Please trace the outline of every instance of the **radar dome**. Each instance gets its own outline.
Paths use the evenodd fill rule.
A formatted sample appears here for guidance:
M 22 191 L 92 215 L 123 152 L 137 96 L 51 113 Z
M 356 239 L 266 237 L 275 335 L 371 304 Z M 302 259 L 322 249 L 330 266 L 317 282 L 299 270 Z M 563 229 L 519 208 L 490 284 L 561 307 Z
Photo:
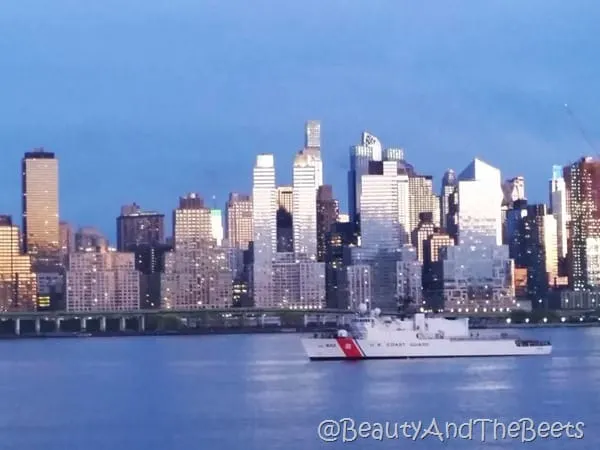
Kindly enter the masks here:
M 381 313 L 381 309 L 379 308 L 375 308 L 374 311 L 373 310 L 375 316 L 379 316 Z
M 343 338 L 344 338 L 348 337 L 348 333 L 347 330 L 341 329 L 342 330 L 338 330 L 338 337 Z
M 361 303 L 358 308 L 360 313 L 363 314 L 367 312 L 367 305 L 365 303 Z

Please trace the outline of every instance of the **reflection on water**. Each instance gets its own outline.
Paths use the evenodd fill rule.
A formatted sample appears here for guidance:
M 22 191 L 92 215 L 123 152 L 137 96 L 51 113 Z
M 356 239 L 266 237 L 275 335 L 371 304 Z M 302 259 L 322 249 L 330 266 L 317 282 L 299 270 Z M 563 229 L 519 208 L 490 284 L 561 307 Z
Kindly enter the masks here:
M 219 336 L 53 340 L 0 342 L 0 395 L 3 400 L 0 415 L 3 448 L 32 450 L 111 449 L 118 447 L 136 449 L 189 449 L 204 448 L 265 450 L 285 448 L 290 449 L 347 448 L 348 444 L 324 444 L 317 439 L 316 426 L 322 419 L 349 417 L 367 421 L 446 420 L 463 421 L 473 418 L 498 418 L 509 420 L 532 416 L 538 420 L 584 420 L 589 431 L 599 426 L 598 395 L 600 388 L 600 329 L 525 330 L 529 336 L 552 339 L 555 354 L 546 357 L 338 362 L 307 362 L 297 335 Z M 583 441 L 548 440 L 528 446 L 547 449 L 598 448 L 600 440 L 590 431 Z M 515 442 L 478 442 L 454 441 L 445 443 L 444 448 L 515 448 Z M 405 446 L 402 442 L 356 442 L 355 449 L 391 449 Z M 432 448 L 432 441 L 410 443 L 421 448 Z

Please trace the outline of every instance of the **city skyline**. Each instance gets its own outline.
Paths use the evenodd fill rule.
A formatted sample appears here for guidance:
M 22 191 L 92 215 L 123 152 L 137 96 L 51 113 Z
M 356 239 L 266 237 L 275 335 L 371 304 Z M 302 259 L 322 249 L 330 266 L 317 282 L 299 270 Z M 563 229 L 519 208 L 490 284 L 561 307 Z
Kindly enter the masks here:
M 206 6 L 181 0 L 168 4 L 125 9 L 110 1 L 87 8 L 59 0 L 51 6 L 28 7 L 28 2 L 8 5 L 0 18 L 0 42 L 11 42 L 0 64 L 2 78 L 9 88 L 0 107 L 1 188 L 0 210 L 16 217 L 20 210 L 18 162 L 24 152 L 40 146 L 57 154 L 61 162 L 61 217 L 73 223 L 98 227 L 114 242 L 113 217 L 122 205 L 136 202 L 151 210 L 169 212 L 185 192 L 199 192 L 210 204 L 213 194 L 222 209 L 229 191 L 251 192 L 250 176 L 237 178 L 237 173 L 251 174 L 256 152 L 275 153 L 279 184 L 291 184 L 291 162 L 303 143 L 301 124 L 307 118 L 321 119 L 325 177 L 347 212 L 347 199 L 338 193 L 344 188 L 348 146 L 355 143 L 364 128 L 379 137 L 385 146 L 405 147 L 407 158 L 420 172 L 433 176 L 437 192 L 442 175 L 447 168 L 459 170 L 476 155 L 500 169 L 506 178 L 524 175 L 530 200 L 545 202 L 549 168 L 554 164 L 564 165 L 591 151 L 562 105 L 568 102 L 593 141 L 597 142 L 599 113 L 591 100 L 600 94 L 595 78 L 594 47 L 589 40 L 600 13 L 600 5 L 589 4 L 583 16 L 575 4 L 534 1 L 519 5 L 500 4 L 438 5 L 435 11 L 411 2 L 383 4 L 366 12 L 361 5 L 308 3 L 283 5 L 265 15 L 259 7 L 230 10 L 215 4 L 208 15 Z M 387 29 L 403 28 L 401 43 L 382 31 L 360 36 L 353 31 L 364 23 L 365 17 Z M 195 44 L 205 40 L 210 21 L 217 21 L 224 31 L 207 48 Z M 313 4 L 320 13 L 290 29 L 287 24 Z M 155 21 L 161 19 L 162 35 L 152 33 Z M 271 63 L 263 66 L 258 55 L 266 55 Z M 453 33 L 458 22 L 465 33 Z

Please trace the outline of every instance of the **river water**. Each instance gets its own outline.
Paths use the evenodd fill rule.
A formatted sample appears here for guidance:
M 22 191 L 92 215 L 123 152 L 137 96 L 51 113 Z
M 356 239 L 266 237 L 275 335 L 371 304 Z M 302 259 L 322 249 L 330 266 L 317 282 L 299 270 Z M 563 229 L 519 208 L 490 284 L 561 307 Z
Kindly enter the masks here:
M 2 450 L 139 449 L 184 450 L 253 450 L 341 448 L 386 449 L 413 447 L 463 449 L 524 447 L 520 439 L 504 435 L 500 424 L 531 417 L 538 427 L 540 422 L 583 422 L 583 439 L 537 437 L 527 448 L 562 449 L 600 449 L 600 328 L 518 330 L 531 337 L 552 340 L 555 352 L 548 357 L 365 361 L 361 362 L 308 362 L 296 334 L 258 335 L 54 339 L 0 341 L 0 441 Z M 371 430 L 354 437 L 350 420 L 345 422 L 347 442 L 325 443 L 318 435 L 318 425 L 325 420 L 338 420 L 343 418 L 354 419 L 357 431 L 361 421 L 370 422 Z M 426 431 L 434 432 L 433 420 L 442 434 L 452 429 L 448 422 L 458 425 L 476 419 L 498 420 L 483 438 L 476 425 L 469 437 L 468 427 L 463 429 L 464 439 L 427 435 Z M 416 429 L 402 427 L 405 421 L 423 424 L 415 442 L 408 442 Z M 388 421 L 387 436 L 380 437 L 374 429 Z M 394 434 L 393 424 L 400 425 L 398 439 Z

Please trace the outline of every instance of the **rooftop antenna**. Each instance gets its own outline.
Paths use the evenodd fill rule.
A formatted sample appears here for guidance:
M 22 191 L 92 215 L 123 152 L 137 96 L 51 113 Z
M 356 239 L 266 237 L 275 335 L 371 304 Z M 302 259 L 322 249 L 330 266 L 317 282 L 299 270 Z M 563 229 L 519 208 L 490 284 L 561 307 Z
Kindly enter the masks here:
M 594 151 L 594 153 L 598 154 L 600 153 L 589 138 L 584 127 L 583 126 L 567 103 L 565 102 L 564 107 L 567 113 L 571 118 L 575 126 L 588 146 Z

